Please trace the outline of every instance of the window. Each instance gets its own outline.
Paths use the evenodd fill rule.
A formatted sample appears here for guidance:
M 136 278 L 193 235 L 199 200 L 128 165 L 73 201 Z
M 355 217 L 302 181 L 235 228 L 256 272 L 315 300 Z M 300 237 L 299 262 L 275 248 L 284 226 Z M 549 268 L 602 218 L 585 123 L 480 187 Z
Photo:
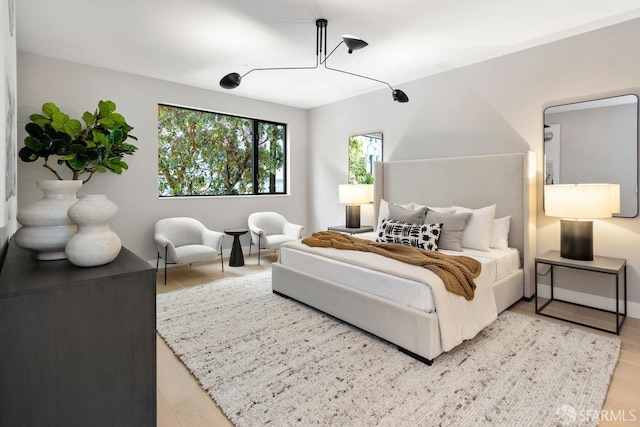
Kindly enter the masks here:
M 158 189 L 160 197 L 183 196 L 205 196 L 271 194 L 286 194 L 286 124 L 258 120 L 181 107 L 158 104 Z

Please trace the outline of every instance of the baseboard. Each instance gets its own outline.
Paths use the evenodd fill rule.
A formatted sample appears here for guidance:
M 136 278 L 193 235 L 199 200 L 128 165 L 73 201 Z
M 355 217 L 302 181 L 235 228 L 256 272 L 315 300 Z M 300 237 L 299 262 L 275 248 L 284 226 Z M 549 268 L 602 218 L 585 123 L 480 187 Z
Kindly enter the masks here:
M 554 287 L 554 297 L 563 300 L 610 311 L 615 311 L 615 298 L 608 298 L 569 290 L 556 287 Z M 627 316 L 640 319 L 640 303 L 638 303 L 627 301 Z M 538 292 L 541 297 L 548 297 L 550 294 L 550 285 L 538 284 Z M 620 310 L 623 310 L 623 301 L 620 301 Z

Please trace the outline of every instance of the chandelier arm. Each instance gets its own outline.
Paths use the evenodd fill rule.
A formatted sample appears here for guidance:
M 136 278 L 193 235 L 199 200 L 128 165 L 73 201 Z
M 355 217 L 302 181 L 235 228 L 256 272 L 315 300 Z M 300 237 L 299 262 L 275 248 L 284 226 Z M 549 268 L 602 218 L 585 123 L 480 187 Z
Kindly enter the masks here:
M 318 68 L 318 62 L 315 66 L 311 66 L 291 67 L 279 67 L 259 68 L 255 68 L 250 70 L 246 73 L 241 76 L 242 78 L 254 71 L 260 71 L 281 70 L 310 70 Z
M 358 77 L 370 80 L 381 83 L 386 85 L 393 91 L 394 89 L 390 84 L 384 81 L 369 77 L 358 74 L 351 72 L 333 68 L 332 68 L 328 66 L 327 65 L 325 61 L 324 65 L 326 69 Z
M 326 68 L 326 62 L 331 55 L 345 42 L 343 41 L 341 41 L 329 54 L 325 56 L 323 60 L 320 61 L 320 64 L 324 64 Z

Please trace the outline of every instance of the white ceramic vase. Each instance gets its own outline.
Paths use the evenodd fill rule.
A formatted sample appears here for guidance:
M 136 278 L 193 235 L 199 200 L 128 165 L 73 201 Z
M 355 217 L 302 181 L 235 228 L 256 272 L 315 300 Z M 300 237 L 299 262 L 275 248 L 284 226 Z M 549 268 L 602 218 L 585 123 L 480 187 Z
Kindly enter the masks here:
M 118 213 L 118 207 L 104 195 L 83 195 L 79 201 L 69 208 L 68 216 L 78 225 L 78 232 L 67 242 L 65 250 L 69 261 L 75 265 L 83 267 L 92 267 L 106 264 L 114 260 L 118 255 L 121 249 L 121 240 L 109 226 Z
M 18 246 L 35 252 L 37 260 L 57 260 L 67 258 L 65 252 L 65 245 L 77 230 L 77 225 L 67 216 L 68 208 L 77 202 L 76 192 L 82 187 L 82 180 L 37 180 L 36 185 L 44 194 L 43 198 L 37 202 L 20 210 L 17 216 L 17 220 L 22 226 L 15 234 L 15 241 Z

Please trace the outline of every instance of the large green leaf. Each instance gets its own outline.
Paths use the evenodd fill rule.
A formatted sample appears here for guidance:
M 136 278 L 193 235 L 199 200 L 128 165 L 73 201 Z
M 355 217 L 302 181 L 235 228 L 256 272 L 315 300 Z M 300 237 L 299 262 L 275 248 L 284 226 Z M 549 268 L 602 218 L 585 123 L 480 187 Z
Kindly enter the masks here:
M 109 117 L 103 117 L 98 120 L 99 123 L 108 129 L 113 129 L 116 125 L 114 120 Z
M 23 147 L 19 150 L 18 155 L 21 160 L 25 162 L 32 162 L 38 159 L 39 158 L 38 154 L 34 153 L 32 150 L 27 147 Z
M 103 146 L 107 144 L 108 142 L 107 136 L 103 133 L 99 131 L 94 129 L 92 132 L 92 136 L 93 140 L 97 145 L 101 145 Z
M 35 123 L 28 123 L 25 127 L 25 129 L 29 135 L 33 137 L 39 139 L 43 137 L 44 131 L 43 127 L 42 127 Z
M 109 116 L 109 118 L 113 120 L 116 125 L 120 127 L 126 124 L 125 118 L 120 114 L 118 113 L 111 113 Z
M 99 159 L 99 154 L 97 151 L 93 150 L 89 150 L 85 153 L 84 153 L 88 160 L 88 161 L 93 162 Z
M 44 128 L 44 126 L 51 123 L 51 119 L 42 115 L 38 114 L 33 114 L 31 115 L 30 116 L 30 120 L 35 124 L 43 128 Z
M 66 122 L 63 127 L 63 131 L 68 134 L 74 136 L 79 133 L 80 133 L 82 129 L 82 125 L 80 121 L 73 119 L 71 119 Z
M 107 116 L 112 113 L 116 110 L 116 105 L 114 102 L 110 101 L 99 101 L 98 108 L 99 106 L 99 112 L 100 116 Z
M 69 150 L 73 153 L 76 153 L 83 154 L 87 152 L 87 148 L 85 145 L 74 143 L 69 146 Z
M 111 131 L 109 135 L 109 139 L 111 143 L 112 144 L 121 144 L 126 138 L 126 134 L 120 130 L 116 129 L 112 131 Z
M 60 111 L 58 107 L 53 103 L 52 102 L 48 102 L 44 104 L 43 103 L 42 109 L 43 113 L 48 117 L 51 118 L 55 113 L 59 113 Z
M 67 163 L 71 169 L 80 171 L 84 169 L 87 164 L 87 162 L 83 159 L 79 158 L 75 158 L 75 159 L 68 160 Z
M 38 152 L 44 148 L 44 145 L 40 139 L 35 138 L 31 136 L 29 136 L 24 139 L 25 146 L 34 151 L 34 152 Z
M 83 120 L 87 126 L 92 126 L 95 121 L 95 115 L 87 111 L 82 115 Z

